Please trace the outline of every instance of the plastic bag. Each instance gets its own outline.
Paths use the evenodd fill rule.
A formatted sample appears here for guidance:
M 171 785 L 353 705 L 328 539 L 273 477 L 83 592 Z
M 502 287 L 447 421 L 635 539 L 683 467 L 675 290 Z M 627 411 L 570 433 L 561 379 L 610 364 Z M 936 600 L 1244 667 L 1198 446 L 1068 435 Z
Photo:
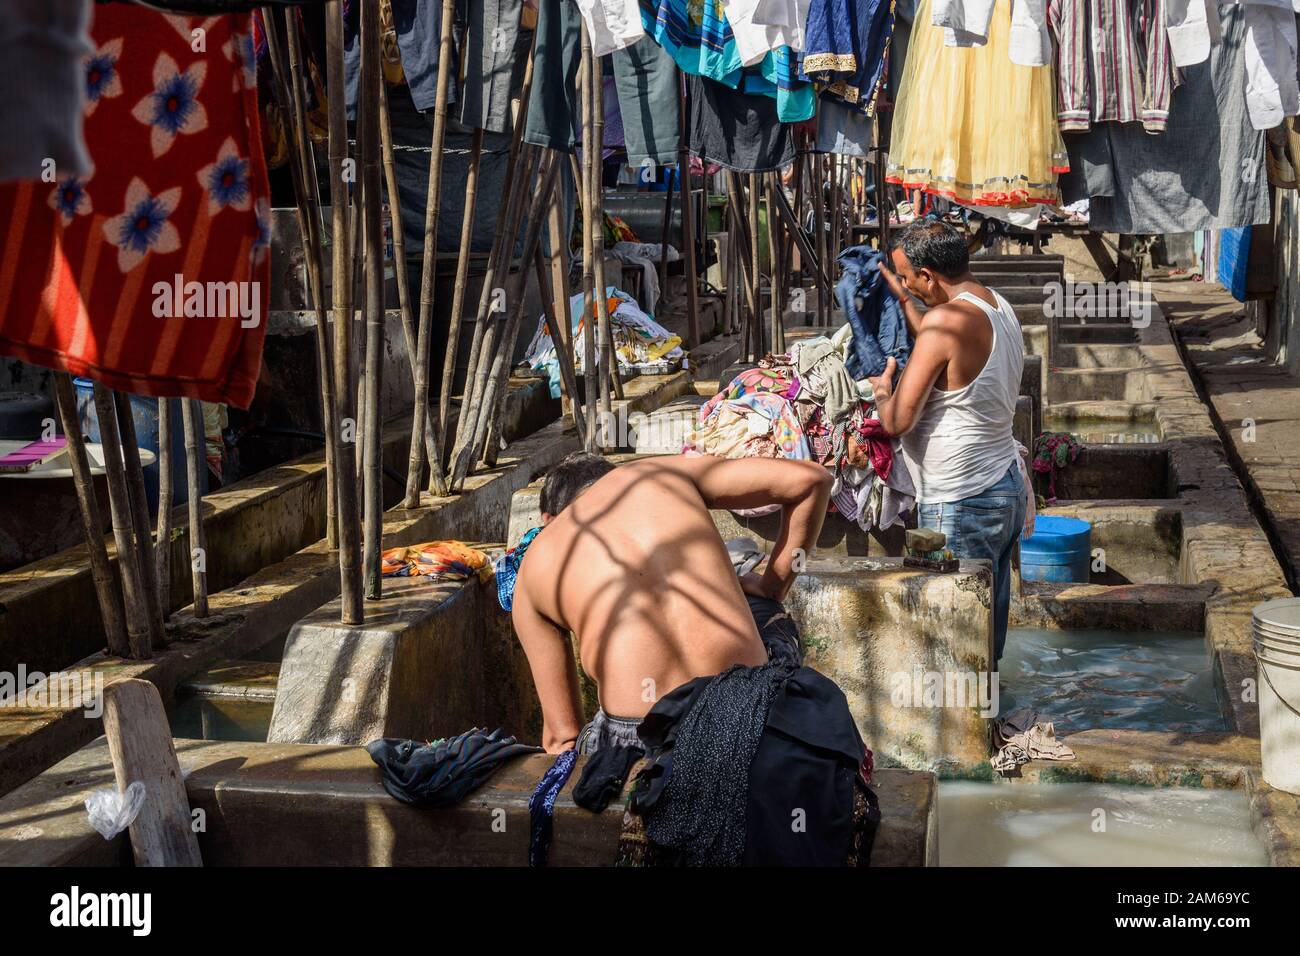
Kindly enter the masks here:
M 143 805 L 146 795 L 145 785 L 137 780 L 129 784 L 124 793 L 112 788 L 106 788 L 94 791 L 85 800 L 89 821 L 105 840 L 110 840 L 128 828 L 138 815 Z

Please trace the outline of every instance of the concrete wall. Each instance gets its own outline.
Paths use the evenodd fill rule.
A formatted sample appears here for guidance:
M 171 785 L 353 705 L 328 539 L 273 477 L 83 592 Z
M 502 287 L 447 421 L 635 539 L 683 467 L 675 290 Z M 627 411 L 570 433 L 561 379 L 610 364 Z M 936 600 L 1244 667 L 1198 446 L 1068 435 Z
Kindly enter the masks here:
M 1260 303 L 1259 307 L 1267 317 L 1265 340 L 1270 354 L 1293 375 L 1300 374 L 1300 194 L 1293 190 L 1277 190 L 1275 258 L 1276 294 L 1271 303 Z

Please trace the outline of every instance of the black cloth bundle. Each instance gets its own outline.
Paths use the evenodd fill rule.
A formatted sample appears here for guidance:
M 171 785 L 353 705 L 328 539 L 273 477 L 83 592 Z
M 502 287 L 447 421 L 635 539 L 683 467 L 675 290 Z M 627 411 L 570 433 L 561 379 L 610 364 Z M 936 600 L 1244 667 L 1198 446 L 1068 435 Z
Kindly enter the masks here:
M 542 752 L 540 747 L 518 743 L 514 737 L 504 735 L 500 728 L 489 733 L 485 729 L 475 728 L 454 737 L 425 744 L 417 741 L 391 738 L 378 739 L 366 745 L 366 749 L 379 768 L 383 785 L 389 794 L 405 803 L 427 807 L 445 807 L 455 804 L 479 787 L 508 759 L 517 755 Z

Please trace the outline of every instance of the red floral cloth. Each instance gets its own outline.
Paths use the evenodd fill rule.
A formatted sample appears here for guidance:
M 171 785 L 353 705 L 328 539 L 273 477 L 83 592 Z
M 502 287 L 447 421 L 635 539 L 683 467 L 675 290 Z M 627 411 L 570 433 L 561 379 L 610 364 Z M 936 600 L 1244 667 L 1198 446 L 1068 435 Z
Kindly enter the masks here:
M 0 241 L 0 353 L 96 379 L 122 391 L 159 396 L 183 396 L 247 407 L 253 396 L 259 371 L 269 297 L 269 189 L 261 144 L 249 14 L 197 18 L 167 15 L 125 3 L 95 6 L 91 53 L 86 59 L 85 137 L 94 168 L 86 177 L 53 173 L 51 182 L 32 180 L 0 186 L 0 221 L 9 224 Z

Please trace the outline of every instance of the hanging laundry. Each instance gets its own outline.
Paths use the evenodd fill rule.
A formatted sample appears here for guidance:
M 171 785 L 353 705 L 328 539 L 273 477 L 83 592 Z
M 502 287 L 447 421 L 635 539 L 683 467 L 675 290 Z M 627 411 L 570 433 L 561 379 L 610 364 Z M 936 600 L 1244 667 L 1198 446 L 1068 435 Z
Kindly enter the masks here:
M 529 855 L 529 866 L 535 867 L 547 865 L 553 834 L 553 820 L 554 806 L 559 794 L 569 779 L 576 763 L 577 750 L 568 750 L 559 755 L 552 766 L 548 769 L 529 800 L 530 828 Z
M 1060 179 L 1064 202 L 1089 199 L 1090 230 L 1128 234 L 1188 233 L 1206 229 L 1219 230 L 1269 222 L 1270 208 L 1263 133 L 1252 128 L 1246 104 L 1245 34 L 1246 20 L 1243 9 L 1234 5 L 1221 7 L 1224 43 L 1212 50 L 1209 61 L 1183 69 L 1183 82 L 1171 102 L 1168 123 L 1161 135 L 1149 135 L 1137 124 L 1108 123 L 1096 125 L 1085 133 L 1067 134 L 1071 171 Z
M 811 0 L 722 0 L 726 19 L 735 38 L 742 64 L 748 66 L 760 62 L 767 53 L 785 46 L 796 52 L 804 51 L 805 28 Z
M 1166 129 L 1173 90 L 1182 82 L 1182 72 L 1173 64 L 1165 14 L 1166 0 L 1048 0 L 1048 20 L 1058 44 L 1057 93 L 1060 130 L 1087 130 L 1092 123 L 1108 122 L 1125 123 L 1140 121 L 1148 132 L 1157 133 Z
M 900 374 L 910 358 L 912 339 L 901 304 L 887 287 L 879 271 L 883 255 L 868 245 L 846 248 L 837 258 L 844 271 L 836 286 L 836 296 L 852 330 L 851 350 L 846 363 L 849 372 L 855 380 L 879 376 L 884 372 L 889 356 L 896 360 Z
M 468 19 L 464 33 L 463 78 L 460 83 L 460 121 L 470 129 L 479 128 L 496 133 L 509 133 L 512 125 L 511 98 L 519 94 L 533 34 L 519 28 L 525 0 L 476 0 L 468 5 Z
M 663 370 L 684 357 L 680 337 L 657 323 L 625 292 L 610 285 L 607 289 L 607 302 L 616 358 L 620 371 L 634 371 Z M 547 369 L 552 397 L 560 396 L 559 365 L 555 347 L 544 315 L 539 318 L 538 329 L 526 351 L 524 361 L 533 370 Z M 579 293 L 570 298 L 570 314 L 576 372 L 580 375 L 585 372 L 585 335 L 589 325 L 584 314 L 585 294 Z
M 16 0 L 0 16 L 0 89 L 5 91 L 0 103 L 0 129 L 7 133 L 0 141 L 0 183 L 16 180 L 38 180 L 52 172 L 62 178 L 73 175 L 86 176 L 91 166 L 83 135 L 83 93 L 88 82 L 83 60 L 92 50 L 88 30 L 92 6 L 89 0 Z M 112 84 L 112 75 L 107 75 L 103 83 Z
M 671 55 L 684 72 L 693 76 L 708 78 L 739 92 L 771 98 L 775 102 L 774 120 L 785 123 L 800 122 L 814 117 L 816 99 L 813 84 L 800 77 L 796 55 L 787 45 L 770 50 L 755 65 L 745 66 L 721 0 L 700 3 L 695 0 L 643 0 L 641 10 L 643 23 L 648 34 Z
M 420 111 L 432 110 L 436 106 L 438 65 L 440 50 L 442 0 L 381 0 L 381 23 L 390 22 L 399 62 L 394 64 L 390 51 L 386 59 L 384 73 L 386 81 L 392 85 L 404 81 L 409 88 L 411 99 Z M 360 5 L 356 0 L 344 0 L 344 73 L 348 119 L 355 119 L 361 72 Z M 449 86 L 449 103 L 457 103 L 456 84 Z M 458 63 L 460 54 L 454 51 L 453 58 Z
M 794 126 L 779 121 L 774 101 L 769 97 L 741 92 L 703 77 L 693 76 L 689 80 L 691 120 L 689 147 L 693 154 L 739 172 L 761 172 L 778 171 L 794 161 Z
M 577 0 L 578 6 L 586 22 L 594 57 L 601 57 L 637 44 L 646 34 L 642 23 L 638 0 Z
M 415 741 L 392 738 L 377 739 L 366 745 L 367 751 L 379 768 L 381 781 L 388 794 L 405 803 L 434 808 L 453 806 L 485 783 L 490 776 L 509 759 L 516 756 L 541 752 L 541 748 L 520 743 L 498 729 L 489 733 L 484 729 L 476 728 L 449 739 L 442 739 L 426 744 Z
M 0 353 L 94 379 L 119 390 L 157 396 L 184 396 L 248 407 L 256 388 L 269 298 L 269 194 L 260 136 L 248 14 L 206 18 L 170 16 L 131 5 L 113 4 L 96 9 L 92 34 L 94 50 L 85 62 L 85 134 L 93 169 L 84 175 L 64 170 L 56 183 L 29 181 L 0 186 L 0 220 L 9 225 L 0 256 Z M 205 52 L 193 51 L 191 29 L 205 29 Z
M 681 85 L 676 65 L 670 55 L 647 36 L 637 42 L 615 52 L 611 57 L 618 104 L 621 115 L 629 164 L 638 168 L 652 162 L 655 166 L 673 165 L 678 162 L 680 145 Z
M 930 0 L 921 0 L 912 32 L 908 57 L 895 108 L 887 180 L 905 187 L 976 204 L 1021 206 L 1041 202 L 1056 203 L 1060 196 L 1055 176 L 1069 168 L 1057 123 L 1052 67 L 1028 67 L 1012 63 L 1008 54 L 1011 20 L 1008 4 L 995 5 L 989 24 L 988 44 L 970 49 L 945 46 L 943 29 L 931 23 Z
M 1166 22 L 1172 62 L 1177 67 L 1196 65 L 1208 59 L 1212 47 L 1222 44 L 1222 32 L 1218 11 L 1218 0 L 1167 0 Z
M 877 91 L 884 75 L 893 23 L 893 0 L 813 0 L 809 9 L 802 72 L 810 78 L 827 85 L 829 92 L 854 105 L 868 116 L 874 115 Z
M 1032 467 L 1035 472 L 1048 475 L 1049 485 L 1045 503 L 1050 506 L 1056 502 L 1056 476 L 1071 463 L 1077 460 L 1080 448 L 1071 435 L 1063 432 L 1043 432 L 1036 438 L 1032 463 Z
M 594 813 L 603 812 L 614 798 L 621 794 L 631 769 L 644 755 L 644 749 L 637 746 L 614 745 L 600 748 L 589 756 L 573 793 L 574 802 L 579 806 Z
M 382 573 L 384 577 L 426 576 L 441 581 L 459 581 L 487 572 L 490 568 L 489 555 L 460 541 L 440 540 L 412 546 L 385 549 L 382 554 Z
M 816 152 L 866 158 L 873 146 L 875 131 L 873 119 L 856 108 L 845 104 L 842 100 L 829 96 L 822 96 L 818 103 Z
M 1246 98 L 1247 110 L 1254 128 L 1258 130 L 1269 130 L 1281 124 L 1286 117 L 1300 115 L 1300 80 L 1297 76 L 1297 23 L 1291 0 L 1236 0 L 1243 7 L 1246 23 L 1245 62 L 1247 74 Z
M 1011 30 L 1008 54 L 1013 63 L 1026 66 L 1042 66 L 1051 64 L 1052 43 L 1047 24 L 1046 6 L 1049 0 L 1011 0 L 1012 6 Z M 989 25 L 995 0 L 934 0 L 932 23 L 945 29 L 945 45 L 957 47 L 982 46 L 988 42 Z
M 533 51 L 533 74 L 524 142 L 572 154 L 579 137 L 581 111 L 577 88 L 577 77 L 581 61 L 582 16 L 574 0 L 553 0 L 539 6 Z

